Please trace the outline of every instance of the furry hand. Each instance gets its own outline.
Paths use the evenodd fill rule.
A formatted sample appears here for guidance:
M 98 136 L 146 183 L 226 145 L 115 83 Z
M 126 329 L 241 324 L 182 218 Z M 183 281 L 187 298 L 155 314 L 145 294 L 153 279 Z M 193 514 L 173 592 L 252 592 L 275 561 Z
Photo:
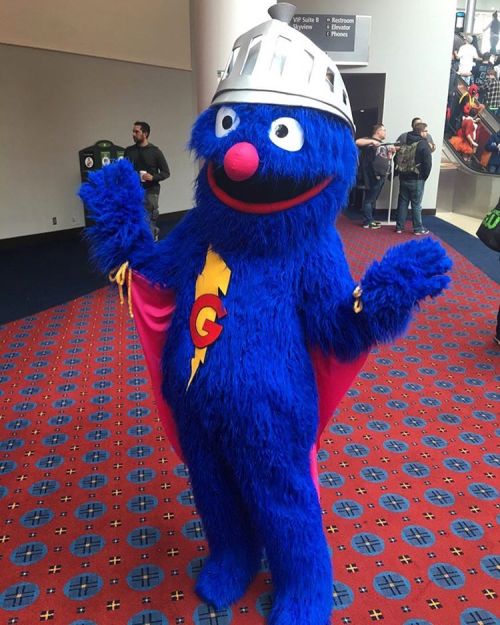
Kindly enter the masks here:
M 409 322 L 412 310 L 418 305 L 419 301 L 428 296 L 435 297 L 449 284 L 450 278 L 444 274 L 450 270 L 452 263 L 444 249 L 437 241 L 428 239 L 418 242 L 414 241 L 389 249 L 380 262 L 373 262 L 362 281 L 364 312 L 368 317 L 372 335 L 376 341 L 389 341 L 404 332 Z
M 92 258 L 103 272 L 108 272 L 126 260 L 133 260 L 134 253 L 140 248 L 145 249 L 153 246 L 153 239 L 150 231 L 144 206 L 144 192 L 140 183 L 139 177 L 128 160 L 122 159 L 104 167 L 100 170 L 89 175 L 89 181 L 81 185 L 79 194 L 87 209 L 89 216 L 94 223 L 86 229 L 85 236 L 90 242 Z

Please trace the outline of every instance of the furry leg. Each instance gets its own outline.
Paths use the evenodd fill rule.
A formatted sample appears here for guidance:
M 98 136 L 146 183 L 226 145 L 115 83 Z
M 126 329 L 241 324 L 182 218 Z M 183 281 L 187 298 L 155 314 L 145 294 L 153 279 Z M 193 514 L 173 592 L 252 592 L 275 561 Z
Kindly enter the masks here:
M 261 556 L 261 549 L 256 541 L 254 531 L 248 519 L 248 515 L 234 485 L 232 477 L 221 459 L 210 448 L 210 443 L 198 436 L 192 436 L 187 449 L 185 444 L 183 448 L 190 471 L 190 477 L 197 507 L 200 514 L 210 550 L 210 555 L 207 559 L 196 583 L 196 593 L 205 601 L 218 609 L 229 606 L 243 595 L 259 569 Z
M 248 503 L 259 533 L 263 539 L 271 570 L 275 592 L 273 608 L 269 618 L 269 625 L 327 625 L 332 608 L 332 575 L 330 559 L 322 526 L 320 505 L 310 473 L 307 453 L 297 463 L 297 454 L 292 461 L 292 451 L 284 448 L 270 450 L 269 457 L 274 458 L 271 466 L 257 460 L 252 467 L 252 475 L 246 475 L 244 493 L 250 497 Z

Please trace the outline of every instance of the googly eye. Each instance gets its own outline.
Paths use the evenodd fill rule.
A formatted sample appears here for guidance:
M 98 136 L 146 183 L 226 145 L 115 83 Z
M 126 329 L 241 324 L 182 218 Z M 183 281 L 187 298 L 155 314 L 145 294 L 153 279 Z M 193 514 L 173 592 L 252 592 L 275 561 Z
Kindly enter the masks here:
M 298 151 L 301 149 L 304 143 L 304 133 L 302 127 L 298 121 L 293 118 L 287 117 L 282 117 L 273 121 L 269 132 L 269 138 L 275 145 L 285 150 L 293 152 Z
M 226 136 L 238 127 L 240 120 L 236 113 L 232 108 L 223 106 L 218 110 L 216 118 L 215 127 L 215 133 L 218 138 Z

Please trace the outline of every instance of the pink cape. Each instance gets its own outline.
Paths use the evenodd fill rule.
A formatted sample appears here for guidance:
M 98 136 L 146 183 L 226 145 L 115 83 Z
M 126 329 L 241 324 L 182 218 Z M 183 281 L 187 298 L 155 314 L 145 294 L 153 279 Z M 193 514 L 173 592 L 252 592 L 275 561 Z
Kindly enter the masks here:
M 170 443 L 182 460 L 182 455 L 172 411 L 162 394 L 161 361 L 164 347 L 175 309 L 175 295 L 172 290 L 160 288 L 148 281 L 140 274 L 133 271 L 131 299 L 136 326 L 151 378 L 153 391 L 160 418 Z M 315 373 L 319 397 L 319 423 L 316 442 L 311 449 L 311 473 L 315 483 L 318 488 L 318 473 L 316 457 L 320 437 L 341 399 L 352 383 L 367 358 L 368 352 L 364 353 L 352 362 L 342 363 L 330 355 L 325 355 L 318 349 L 314 349 L 310 352 Z

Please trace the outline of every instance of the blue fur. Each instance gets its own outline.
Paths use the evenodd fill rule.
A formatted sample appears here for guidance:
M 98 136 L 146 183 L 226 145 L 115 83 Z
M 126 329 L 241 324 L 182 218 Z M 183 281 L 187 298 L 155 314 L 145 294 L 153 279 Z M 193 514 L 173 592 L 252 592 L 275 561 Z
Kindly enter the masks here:
M 312 180 L 334 175 L 342 189 L 341 193 L 345 194 L 350 190 L 356 173 L 357 151 L 354 145 L 351 132 L 347 125 L 328 114 L 312 109 L 271 105 L 238 104 L 231 107 L 236 111 L 240 120 L 239 126 L 225 137 L 217 138 L 213 132 L 218 107 L 211 107 L 202 113 L 193 127 L 190 146 L 198 157 L 221 165 L 225 154 L 232 145 L 240 141 L 250 141 L 257 149 L 261 162 L 259 169 L 259 176 L 272 177 L 278 181 L 284 176 L 300 180 Z M 299 152 L 287 152 L 270 141 L 268 135 L 271 124 L 278 117 L 294 117 L 305 130 L 305 143 Z M 335 203 L 333 214 L 339 213 L 344 198 L 340 195 Z
M 88 215 L 94 223 L 85 232 L 85 237 L 90 243 L 91 258 L 105 274 L 129 258 L 134 258 L 134 262 L 153 251 L 153 240 L 144 209 L 144 193 L 140 183 L 139 177 L 128 160 L 122 159 L 111 165 L 89 174 L 89 181 L 80 187 L 79 194 L 88 211 Z
M 145 220 L 138 180 L 126 162 L 111 165 L 82 187 L 81 195 L 97 222 L 89 234 L 95 259 L 104 271 L 127 260 L 153 282 L 176 291 L 176 310 L 165 348 L 163 360 L 163 394 L 173 409 L 197 504 L 210 547 L 210 555 L 196 583 L 199 596 L 219 608 L 240 599 L 258 569 L 262 546 L 266 548 L 275 587 L 274 605 L 269 618 L 270 625 L 327 625 L 332 606 L 332 581 L 330 560 L 323 532 L 320 505 L 310 476 L 309 452 L 315 440 L 318 421 L 316 384 L 308 350 L 314 346 L 349 361 L 379 342 L 392 340 L 404 331 L 418 302 L 427 296 L 437 296 L 450 280 L 444 274 L 451 264 L 440 244 L 427 239 L 390 249 L 380 262 L 373 262 L 362 280 L 364 310 L 354 314 L 352 293 L 355 288 L 334 223 L 354 180 L 357 154 L 349 128 L 328 114 L 308 109 L 268 105 L 232 104 L 240 119 L 238 128 L 219 140 L 214 133 L 216 106 L 202 113 L 192 131 L 191 146 L 198 156 L 221 168 L 226 151 L 237 142 L 248 141 L 256 147 L 260 160 L 257 178 L 311 183 L 333 175 L 333 181 L 317 196 L 290 209 L 262 216 L 235 211 L 215 198 L 207 182 L 207 163 L 198 174 L 195 207 L 166 240 L 154 245 Z M 218 322 L 224 327 L 220 338 L 208 348 L 206 359 L 186 392 L 194 349 L 189 330 L 189 318 L 194 299 L 196 280 L 203 267 L 209 245 L 224 259 L 232 273 L 227 295 L 221 297 L 228 314 Z M 299 152 L 286 152 L 269 141 L 268 130 L 273 119 L 284 116 L 296 118 L 305 130 L 305 144 Z

